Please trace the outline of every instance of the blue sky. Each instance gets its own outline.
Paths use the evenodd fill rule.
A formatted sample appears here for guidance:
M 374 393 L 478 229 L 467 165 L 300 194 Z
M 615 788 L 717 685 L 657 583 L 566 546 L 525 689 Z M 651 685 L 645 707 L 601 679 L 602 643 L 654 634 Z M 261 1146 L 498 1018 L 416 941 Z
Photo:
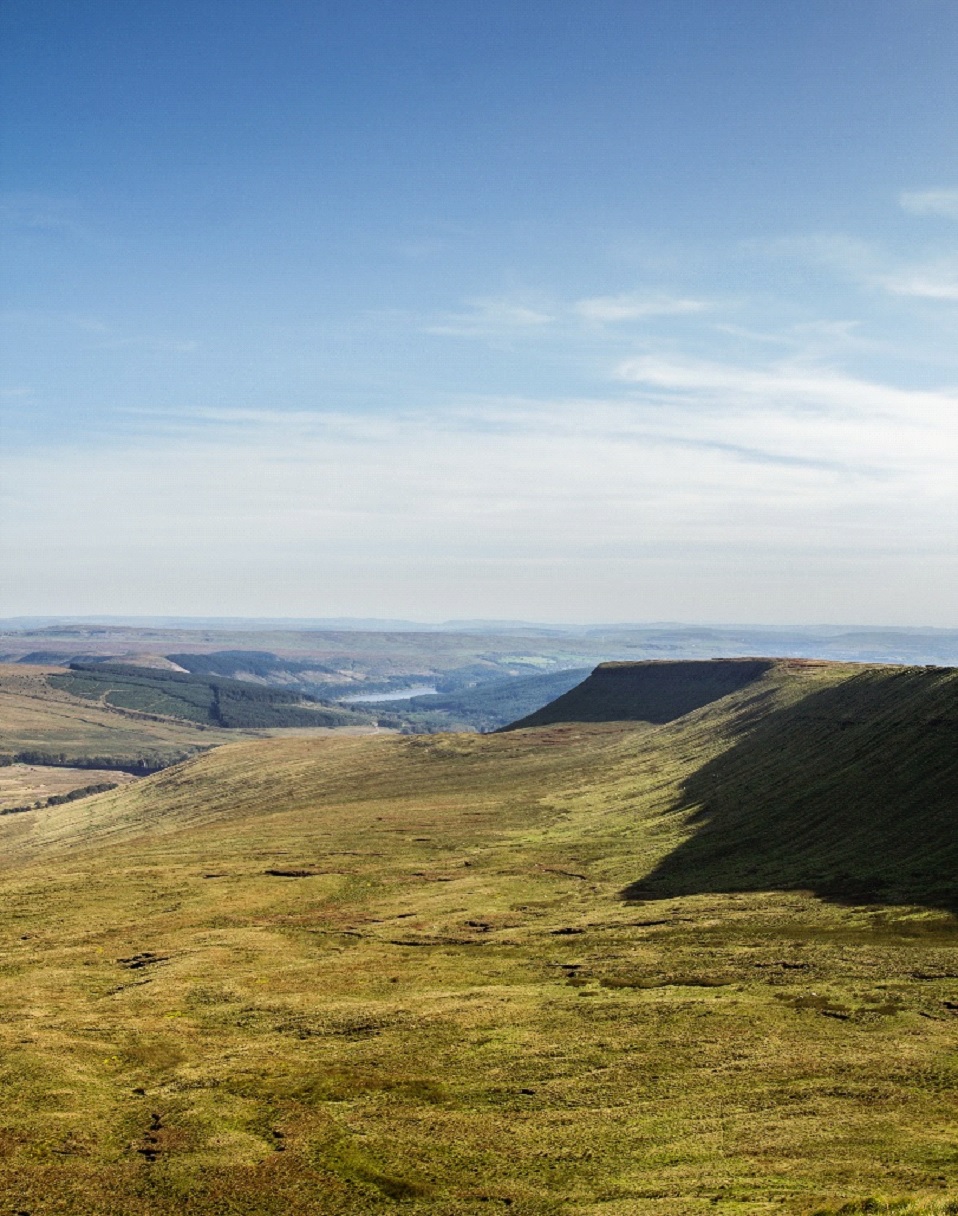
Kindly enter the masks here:
M 958 72 L 958 7 L 934 0 L 774 0 L 349 2 L 6 0 L 2 20 L 3 453 L 2 559 L 9 578 L 0 612 L 452 617 L 958 624 Z

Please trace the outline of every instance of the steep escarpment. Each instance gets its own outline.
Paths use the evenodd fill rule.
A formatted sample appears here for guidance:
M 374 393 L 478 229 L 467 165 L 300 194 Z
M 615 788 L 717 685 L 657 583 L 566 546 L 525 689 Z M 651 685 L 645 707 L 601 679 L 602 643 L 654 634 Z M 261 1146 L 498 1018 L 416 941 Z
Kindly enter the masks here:
M 633 898 L 668 897 L 696 892 L 762 890 L 802 887 L 854 902 L 915 902 L 958 908 L 958 669 L 863 667 L 831 686 L 811 690 L 789 703 L 773 706 L 730 733 L 732 743 L 701 763 L 682 783 L 673 810 L 689 816 L 695 832 L 628 892 Z
M 640 722 L 651 728 L 642 747 L 658 751 L 657 781 L 672 783 L 673 794 L 665 807 L 675 830 L 682 823 L 687 837 L 624 890 L 627 899 L 670 898 L 698 893 L 806 888 L 821 896 L 862 903 L 917 903 L 958 909 L 958 670 L 947 668 L 823 663 L 800 660 L 744 659 L 602 665 L 578 687 L 507 729 L 556 726 L 561 723 Z
M 585 681 L 542 708 L 504 728 L 510 730 L 567 722 L 638 721 L 656 724 L 666 723 L 742 689 L 758 679 L 774 666 L 775 660 L 763 658 L 742 658 L 684 661 L 611 662 L 599 665 Z

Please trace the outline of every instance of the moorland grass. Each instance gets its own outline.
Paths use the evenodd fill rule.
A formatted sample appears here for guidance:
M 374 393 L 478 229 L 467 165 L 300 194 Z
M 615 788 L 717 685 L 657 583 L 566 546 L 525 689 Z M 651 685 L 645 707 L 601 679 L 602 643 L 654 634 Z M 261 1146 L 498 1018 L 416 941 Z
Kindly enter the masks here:
M 133 712 L 74 696 L 50 684 L 50 678 L 65 674 L 61 668 L 18 664 L 0 664 L 0 752 L 9 760 L 21 756 L 29 763 L 42 763 L 45 756 L 49 763 L 68 765 L 72 762 L 106 760 L 133 768 L 145 760 L 152 768 L 172 763 L 237 736 L 227 731 L 190 722 Z
M 951 1216 L 958 1183 L 958 923 L 935 902 L 854 901 L 816 895 L 790 872 L 787 885 L 727 890 L 710 881 L 645 900 L 634 889 L 697 837 L 709 813 L 689 799 L 698 773 L 744 746 L 770 717 L 856 677 L 855 668 L 789 669 L 777 666 L 747 688 L 669 725 L 567 724 L 503 735 L 276 739 L 222 747 L 119 792 L 0 821 L 5 867 L 0 878 L 0 1195 L 11 1211 L 140 1214 L 473 1213 L 563 1214 L 826 1212 Z M 759 810 L 763 792 L 754 756 L 736 790 Z M 860 688 L 859 713 L 881 695 Z M 781 775 L 781 759 L 769 745 L 770 774 Z
M 38 802 L 44 804 L 51 798 L 62 798 L 82 789 L 88 790 L 95 785 L 105 786 L 126 783 L 133 779 L 128 773 L 111 770 L 102 770 L 16 764 L 0 765 L 0 815 L 9 813 L 17 808 L 32 807 Z
M 147 668 L 120 663 L 96 664 L 73 662 L 67 671 L 47 676 L 48 683 L 73 695 L 105 705 L 227 728 L 294 727 L 333 727 L 369 723 L 369 717 L 346 709 L 305 702 L 298 691 L 215 676 L 193 675 L 184 671 Z

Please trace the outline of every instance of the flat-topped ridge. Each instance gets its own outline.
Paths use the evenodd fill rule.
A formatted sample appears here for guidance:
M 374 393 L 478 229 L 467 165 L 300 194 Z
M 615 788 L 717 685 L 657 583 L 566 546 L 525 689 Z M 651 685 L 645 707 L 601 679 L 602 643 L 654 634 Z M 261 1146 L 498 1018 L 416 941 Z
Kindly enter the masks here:
M 660 724 L 672 721 L 741 689 L 754 682 L 782 660 L 762 657 L 700 660 L 653 660 L 634 662 L 609 662 L 601 664 L 582 683 L 540 709 L 502 729 L 511 730 L 567 722 L 637 721 Z

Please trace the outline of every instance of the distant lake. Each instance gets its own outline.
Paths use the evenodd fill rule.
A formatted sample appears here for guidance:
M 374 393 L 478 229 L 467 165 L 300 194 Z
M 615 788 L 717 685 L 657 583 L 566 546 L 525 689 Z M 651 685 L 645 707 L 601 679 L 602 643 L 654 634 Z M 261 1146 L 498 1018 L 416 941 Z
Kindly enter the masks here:
M 379 702 L 407 700 L 420 695 L 436 694 L 437 690 L 434 686 L 413 686 L 402 690 L 373 694 L 351 695 L 337 699 L 341 702 L 355 703 L 366 702 Z

